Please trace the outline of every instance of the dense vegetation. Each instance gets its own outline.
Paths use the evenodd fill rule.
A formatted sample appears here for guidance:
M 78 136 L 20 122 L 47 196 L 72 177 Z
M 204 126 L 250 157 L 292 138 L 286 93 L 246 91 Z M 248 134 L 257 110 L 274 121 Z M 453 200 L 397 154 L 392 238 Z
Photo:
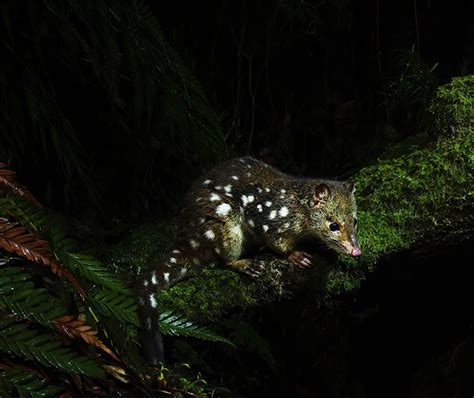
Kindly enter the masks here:
M 415 1 L 399 2 L 303 1 L 297 0 L 190 3 L 186 2 L 22 0 L 1 5 L 0 128 L 0 396 L 169 396 L 253 396 L 272 395 L 345 397 L 408 396 L 472 396 L 474 389 L 473 368 L 471 273 L 463 256 L 473 239 L 474 98 L 472 6 L 463 1 L 449 7 Z M 270 253 L 260 254 L 266 265 L 265 275 L 255 283 L 213 263 L 200 274 L 160 295 L 162 332 L 166 335 L 167 365 L 157 369 L 146 368 L 141 357 L 133 283 L 173 241 L 177 234 L 175 218 L 183 191 L 200 172 L 226 158 L 249 153 L 294 174 L 350 179 L 356 183 L 363 257 L 355 260 L 316 250 L 316 268 L 300 273 Z

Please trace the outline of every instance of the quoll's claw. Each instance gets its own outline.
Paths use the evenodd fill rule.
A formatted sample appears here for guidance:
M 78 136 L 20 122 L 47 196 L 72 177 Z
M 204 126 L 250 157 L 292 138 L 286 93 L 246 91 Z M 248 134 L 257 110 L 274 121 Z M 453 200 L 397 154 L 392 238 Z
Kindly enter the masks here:
M 293 264 L 299 267 L 300 268 L 309 268 L 313 265 L 311 260 L 313 257 L 309 254 L 305 252 L 301 251 L 295 251 L 288 256 L 288 260 Z
M 248 265 L 245 266 L 242 270 L 243 274 L 244 273 L 253 279 L 257 278 L 261 275 L 264 270 L 264 265 L 263 261 L 257 260 L 251 260 Z

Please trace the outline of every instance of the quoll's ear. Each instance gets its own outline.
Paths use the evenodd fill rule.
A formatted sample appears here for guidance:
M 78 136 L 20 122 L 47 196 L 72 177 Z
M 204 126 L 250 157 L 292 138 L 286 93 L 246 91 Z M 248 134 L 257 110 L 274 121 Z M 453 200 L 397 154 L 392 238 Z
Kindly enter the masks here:
M 352 193 L 355 193 L 356 190 L 355 185 L 353 182 L 345 182 L 344 185 L 345 188 Z
M 317 186 L 312 200 L 311 203 L 314 206 L 319 207 L 320 204 L 325 201 L 330 194 L 330 190 L 328 186 L 326 184 L 322 183 Z

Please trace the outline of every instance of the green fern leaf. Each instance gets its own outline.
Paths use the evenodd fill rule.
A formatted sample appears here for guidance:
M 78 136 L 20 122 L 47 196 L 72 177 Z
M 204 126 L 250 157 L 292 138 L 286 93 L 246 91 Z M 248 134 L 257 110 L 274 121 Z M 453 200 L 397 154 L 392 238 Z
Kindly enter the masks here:
M 0 199 L 0 206 L 5 213 L 14 217 L 31 232 L 37 233 L 44 238 L 47 239 L 52 251 L 62 264 L 76 275 L 79 275 L 88 280 L 98 285 L 120 293 L 128 293 L 129 291 L 115 275 L 99 261 L 91 256 L 83 254 L 74 253 L 75 245 L 74 241 L 67 237 L 66 233 L 56 219 L 54 215 L 49 213 L 46 209 L 39 208 L 31 203 L 26 199 L 17 195 L 10 194 L 5 197 Z
M 40 377 L 20 368 L 8 368 L 0 370 L 0 379 L 5 387 L 10 393 L 16 390 L 21 397 L 50 397 L 55 396 L 64 388 L 49 384 L 48 380 Z
M 35 321 L 47 327 L 54 328 L 54 326 L 50 320 L 66 315 L 66 309 L 60 300 L 50 295 L 46 289 L 40 288 L 36 288 L 31 280 L 31 276 L 26 271 L 16 267 L 0 268 L 0 307 L 6 307 L 17 316 Z
M 80 373 L 95 378 L 104 378 L 104 372 L 94 361 L 67 348 L 62 347 L 60 342 L 54 339 L 54 335 L 41 333 L 35 330 L 29 329 L 27 325 L 17 322 L 10 318 L 0 318 L 0 352 L 14 354 L 19 357 L 36 361 L 45 366 L 63 370 L 72 374 Z
M 127 294 L 130 292 L 117 277 L 115 274 L 114 274 L 99 261 L 91 256 L 83 254 L 58 251 L 56 253 L 59 259 L 67 268 L 98 285 L 119 293 Z
M 137 314 L 137 305 L 135 300 L 132 296 L 115 292 L 107 289 L 101 289 L 94 293 L 90 296 L 90 300 L 98 311 L 104 315 L 114 317 L 123 322 L 132 324 L 139 327 L 139 322 Z
M 220 342 L 235 346 L 233 342 L 217 334 L 206 326 L 196 324 L 191 320 L 182 315 L 176 314 L 171 311 L 163 311 L 160 315 L 160 329 L 163 334 L 171 335 L 192 337 L 215 342 Z

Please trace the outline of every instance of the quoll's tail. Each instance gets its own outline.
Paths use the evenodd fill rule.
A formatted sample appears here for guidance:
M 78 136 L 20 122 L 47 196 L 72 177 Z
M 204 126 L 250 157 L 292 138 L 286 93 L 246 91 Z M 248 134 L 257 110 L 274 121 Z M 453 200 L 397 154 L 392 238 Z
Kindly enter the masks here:
M 175 249 L 154 268 L 145 275 L 136 289 L 137 293 L 139 308 L 139 313 L 142 329 L 142 347 L 145 358 L 150 364 L 156 365 L 164 361 L 164 347 L 159 325 L 159 311 L 157 299 L 158 294 L 162 289 L 166 289 L 186 278 L 188 269 L 191 264 L 188 258 L 184 255 L 182 250 Z

